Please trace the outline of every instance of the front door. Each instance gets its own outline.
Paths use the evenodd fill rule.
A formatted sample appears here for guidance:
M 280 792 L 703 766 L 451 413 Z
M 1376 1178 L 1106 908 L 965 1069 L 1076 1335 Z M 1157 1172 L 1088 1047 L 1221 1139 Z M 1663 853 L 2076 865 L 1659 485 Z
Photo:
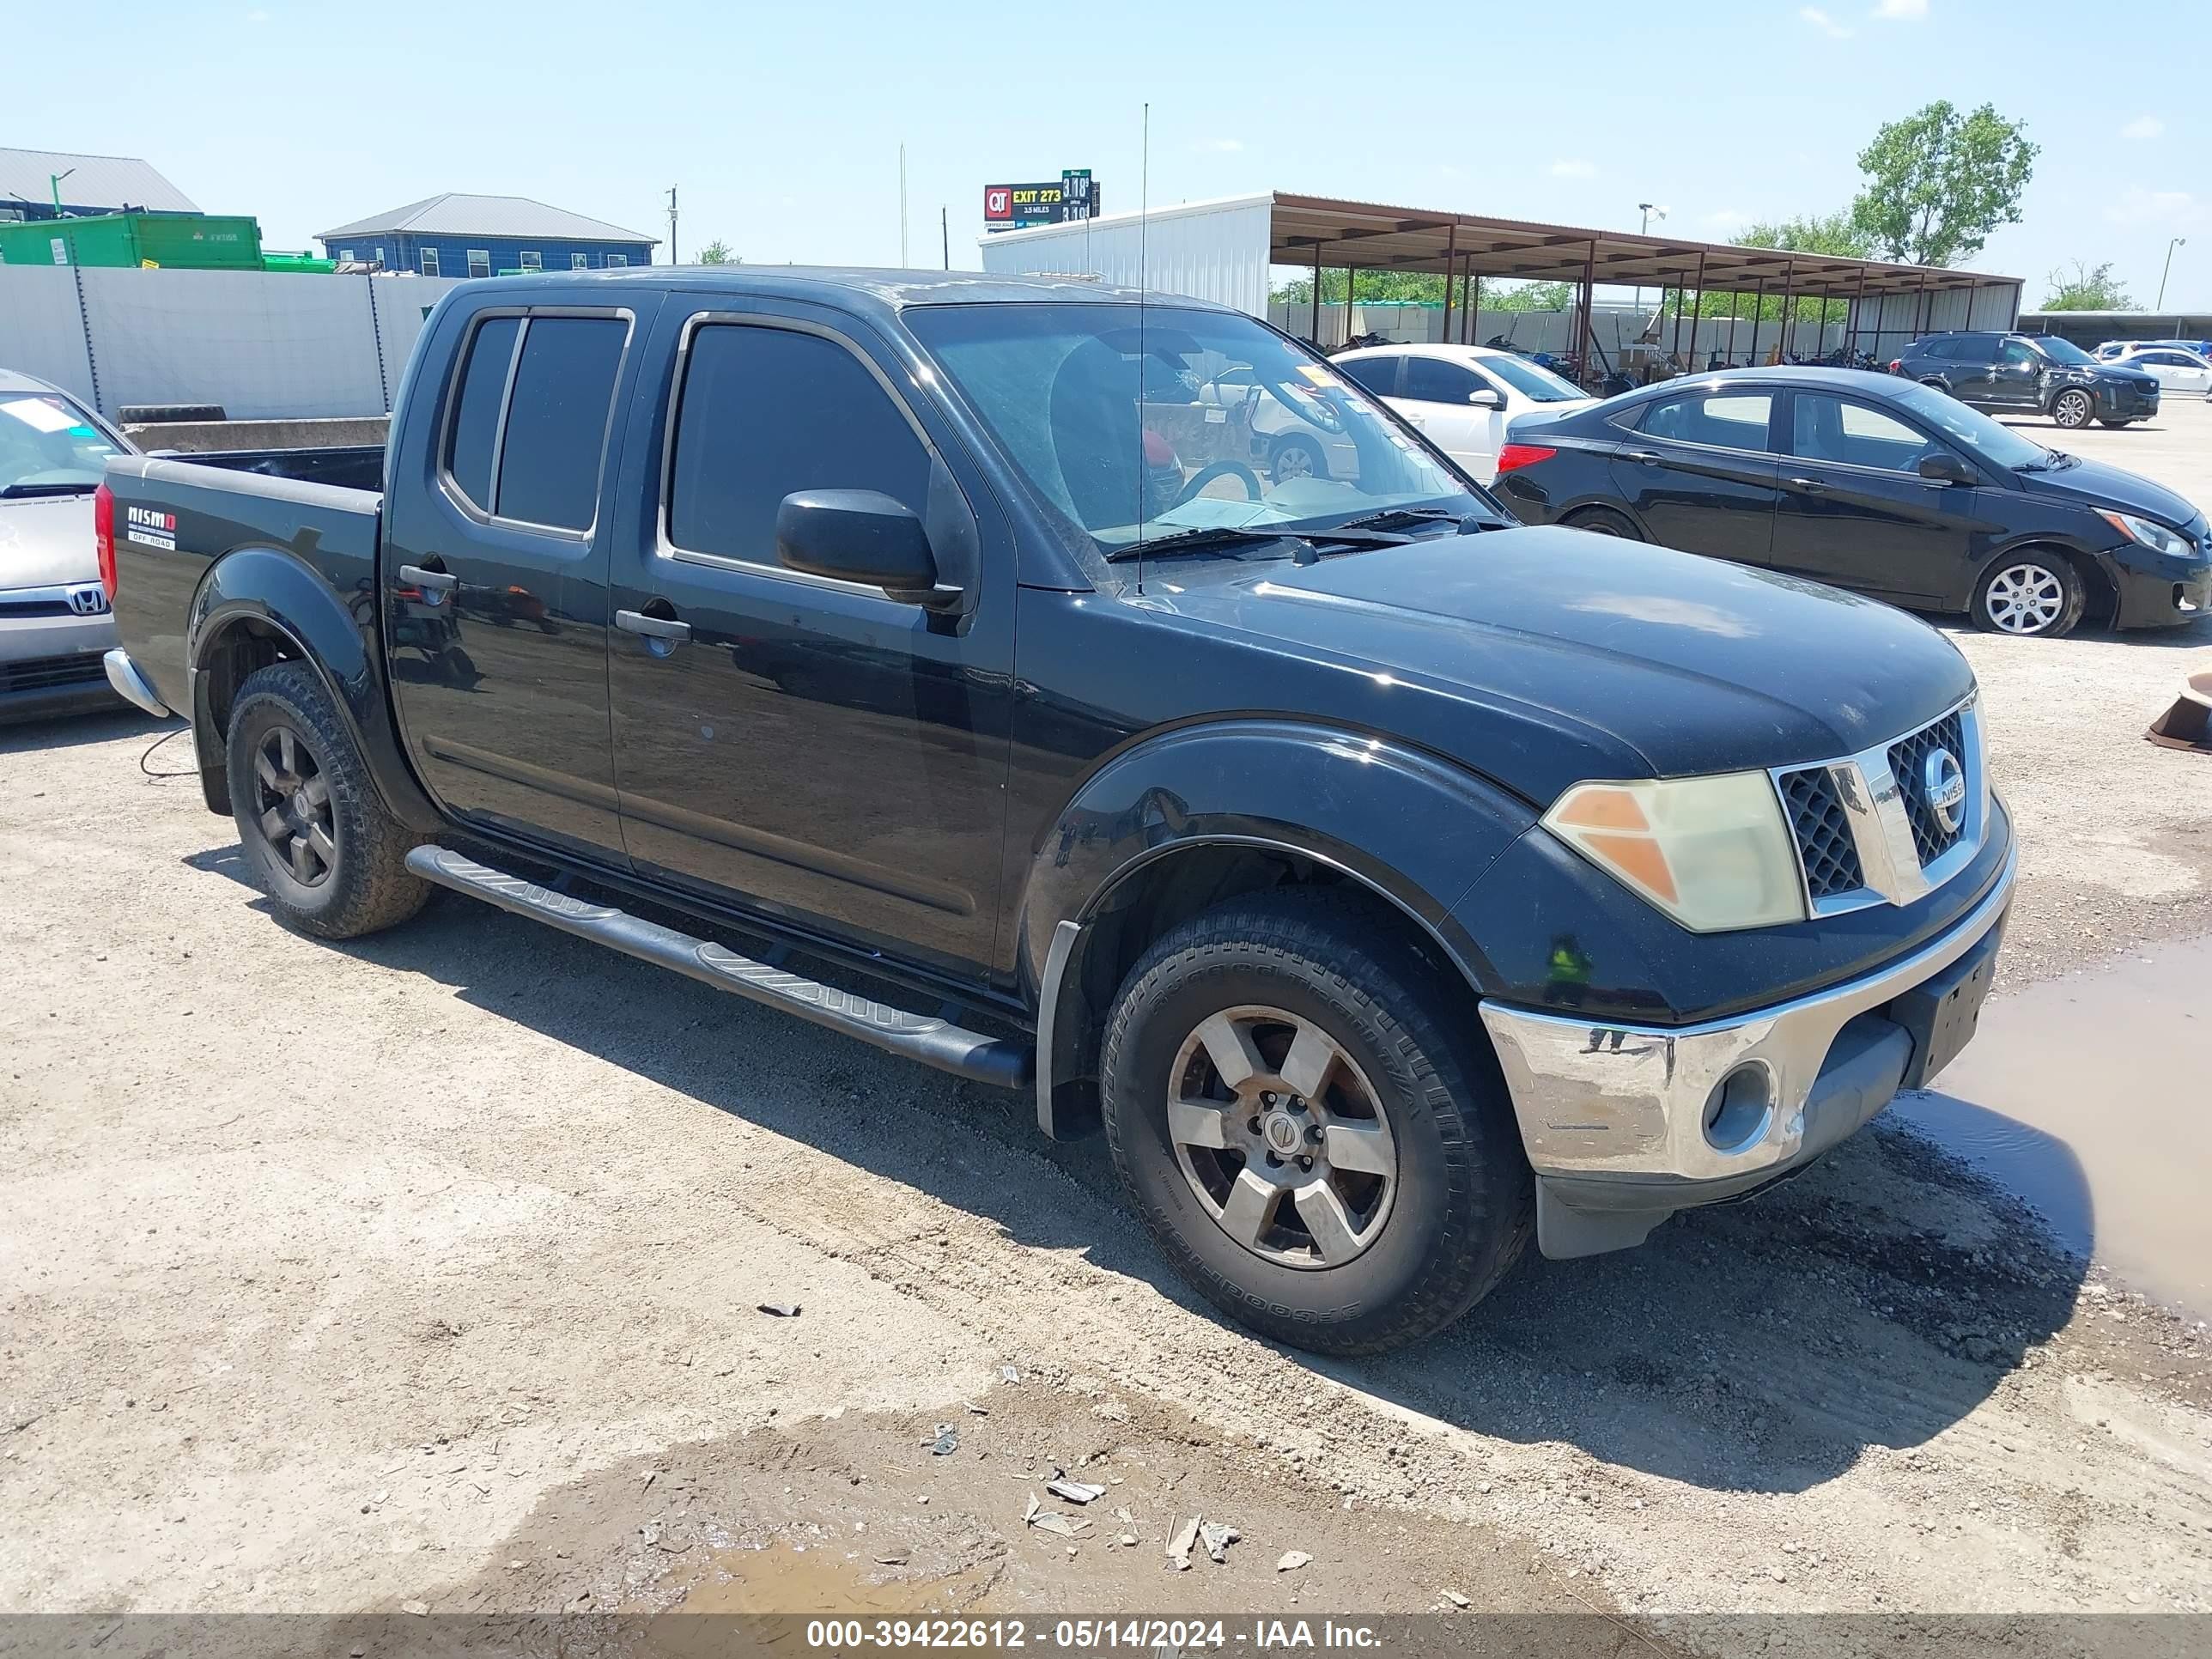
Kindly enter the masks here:
M 1473 369 L 1443 358 L 1410 353 L 1406 357 L 1402 392 L 1388 401 L 1422 430 L 1431 441 L 1486 484 L 1495 478 L 1497 457 L 1504 427 L 1504 392 Z M 1490 392 L 1500 406 L 1474 405 L 1469 399 L 1483 391 Z
M 1615 486 L 1654 538 L 1666 546 L 1755 565 L 1767 562 L 1772 537 L 1778 461 L 1769 440 L 1776 395 L 1766 389 L 1730 389 L 1679 393 L 1650 404 L 1609 465 Z
M 1771 558 L 1776 567 L 1907 602 L 1948 602 L 1960 590 L 1980 540 L 1979 488 L 1925 478 L 1917 470 L 1923 456 L 1956 453 L 1936 438 L 1883 410 L 1853 399 L 1800 390 L 1791 394 L 1790 455 L 1783 464 Z
M 933 409 L 892 389 L 917 379 L 880 343 L 761 304 L 728 312 L 668 307 L 653 350 L 671 384 L 665 422 L 633 439 L 639 496 L 653 506 L 629 527 L 614 571 L 616 619 L 609 673 L 623 833 L 639 872 L 782 921 L 970 979 L 987 973 L 996 924 L 1012 684 L 1014 579 L 1011 541 L 987 488 Z M 955 617 L 890 599 L 882 590 L 794 573 L 776 562 L 777 507 L 793 491 L 829 488 L 880 490 L 922 516 L 941 570 L 969 589 L 970 608 Z
M 1980 389 L 1974 400 L 1995 410 L 2028 411 L 2040 409 L 2042 372 L 2047 365 L 2041 355 L 2023 341 L 2008 339 L 1996 348 L 1993 362 L 1970 370 L 1981 375 Z
M 459 818 L 607 862 L 624 860 L 614 791 L 606 685 L 610 528 L 600 508 L 602 480 L 615 474 L 609 419 L 635 368 L 637 316 L 612 307 L 502 310 L 469 316 L 453 381 L 421 412 L 441 434 L 437 442 L 415 447 L 422 476 L 392 479 L 384 500 L 386 544 L 380 562 L 387 670 L 409 757 L 432 795 Z

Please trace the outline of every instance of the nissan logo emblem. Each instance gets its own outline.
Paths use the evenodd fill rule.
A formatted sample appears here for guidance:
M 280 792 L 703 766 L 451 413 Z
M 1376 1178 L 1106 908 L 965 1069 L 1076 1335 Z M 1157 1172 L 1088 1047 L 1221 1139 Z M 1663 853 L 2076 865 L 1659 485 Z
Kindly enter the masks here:
M 1929 754 L 1923 765 L 1923 787 L 1929 809 L 1947 834 L 1957 832 L 1963 818 L 1966 792 L 1964 774 L 1959 760 L 1946 748 L 1937 747 Z
M 71 611 L 81 616 L 96 616 L 108 612 L 109 605 L 104 591 L 96 586 L 70 588 L 66 595 Z

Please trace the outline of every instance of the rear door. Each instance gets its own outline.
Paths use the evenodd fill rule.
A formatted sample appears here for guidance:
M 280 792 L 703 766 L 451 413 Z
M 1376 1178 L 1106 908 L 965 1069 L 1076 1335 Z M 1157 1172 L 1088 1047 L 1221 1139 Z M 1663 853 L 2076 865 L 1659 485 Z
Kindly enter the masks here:
M 1925 479 L 1917 471 L 1923 456 L 1957 452 L 1896 413 L 1859 399 L 1799 389 L 1789 394 L 1789 455 L 1783 465 L 1771 561 L 1778 568 L 1906 602 L 1947 603 L 1961 590 L 1983 531 L 1979 487 Z
M 610 529 L 600 498 L 618 459 L 611 417 L 635 374 L 635 337 L 644 319 L 631 307 L 524 307 L 483 311 L 466 318 L 453 372 L 434 411 L 437 441 L 416 447 L 420 473 L 394 479 L 385 497 L 386 538 L 378 568 L 386 606 L 386 665 L 407 751 L 425 787 L 457 817 L 611 863 L 625 860 L 615 798 L 606 688 Z
M 970 980 L 987 975 L 995 931 L 1013 665 L 1013 544 L 986 482 L 934 407 L 908 392 L 925 373 L 869 331 L 815 307 L 702 296 L 666 307 L 652 349 L 665 392 L 635 416 L 629 477 L 644 508 L 625 527 L 614 571 L 616 627 L 608 671 L 624 835 L 640 873 Z M 922 517 L 941 568 L 975 595 L 963 616 L 934 615 L 872 587 L 788 571 L 777 562 L 774 524 L 783 497 L 809 489 L 862 489 L 886 493 Z
M 1779 463 L 1770 437 L 1779 396 L 1767 386 L 1723 386 L 1662 398 L 1644 407 L 1642 417 L 1609 465 L 1616 488 L 1656 540 L 1672 548 L 1750 563 L 1766 562 L 1772 539 Z

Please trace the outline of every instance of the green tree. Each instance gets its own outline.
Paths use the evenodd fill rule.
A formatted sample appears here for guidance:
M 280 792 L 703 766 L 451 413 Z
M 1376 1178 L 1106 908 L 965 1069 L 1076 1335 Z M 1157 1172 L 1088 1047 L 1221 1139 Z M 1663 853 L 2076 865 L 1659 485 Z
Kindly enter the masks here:
M 2075 260 L 2071 276 L 2062 269 L 2051 270 L 2047 278 L 2051 291 L 2040 307 L 2046 311 L 2132 311 L 2140 309 L 2122 284 L 2112 276 L 2112 265 L 2108 262 L 2089 268 L 2084 261 Z
M 1948 265 L 1978 252 L 1996 227 L 2020 222 L 2019 204 L 2039 148 L 2025 137 L 2025 123 L 2006 120 L 1988 103 L 1963 116 L 1948 100 L 1936 100 L 1910 116 L 1883 125 L 1857 160 L 1867 181 L 1851 205 L 1851 219 L 1874 248 L 1890 259 L 1930 265 Z
M 742 264 L 741 258 L 734 254 L 726 243 L 717 238 L 700 249 L 697 255 L 697 263 L 704 264 Z
M 1493 293 L 1486 289 L 1481 293 L 1479 311 L 1519 313 L 1559 311 L 1567 309 L 1573 301 L 1574 285 L 1563 282 L 1527 282 L 1510 289 Z

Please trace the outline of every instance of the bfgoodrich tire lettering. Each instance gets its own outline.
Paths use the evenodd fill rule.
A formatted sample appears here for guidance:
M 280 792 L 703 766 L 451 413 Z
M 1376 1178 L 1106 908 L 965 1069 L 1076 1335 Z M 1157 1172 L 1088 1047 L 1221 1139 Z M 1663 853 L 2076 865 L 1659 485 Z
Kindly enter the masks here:
M 1378 1352 L 1428 1335 L 1455 1319 L 1502 1278 L 1525 1246 L 1533 1218 L 1533 1186 L 1502 1080 L 1462 1000 L 1411 949 L 1377 931 L 1372 914 L 1330 895 L 1291 892 L 1232 902 L 1170 931 L 1133 967 L 1109 1015 L 1101 1061 L 1104 1124 L 1118 1173 L 1164 1253 L 1211 1302 L 1268 1337 L 1339 1355 Z M 1216 1015 L 1270 1009 L 1325 1034 L 1387 1116 L 1394 1185 L 1377 1232 L 1334 1264 L 1295 1265 L 1236 1241 L 1181 1163 L 1170 1118 L 1177 1064 L 1195 1030 Z
M 416 839 L 387 810 L 319 676 L 307 665 L 288 661 L 263 668 L 246 679 L 232 708 L 228 735 L 228 777 L 233 809 L 247 864 L 281 921 L 301 931 L 327 939 L 350 939 L 389 927 L 416 915 L 428 896 L 429 886 L 407 872 L 403 860 Z

